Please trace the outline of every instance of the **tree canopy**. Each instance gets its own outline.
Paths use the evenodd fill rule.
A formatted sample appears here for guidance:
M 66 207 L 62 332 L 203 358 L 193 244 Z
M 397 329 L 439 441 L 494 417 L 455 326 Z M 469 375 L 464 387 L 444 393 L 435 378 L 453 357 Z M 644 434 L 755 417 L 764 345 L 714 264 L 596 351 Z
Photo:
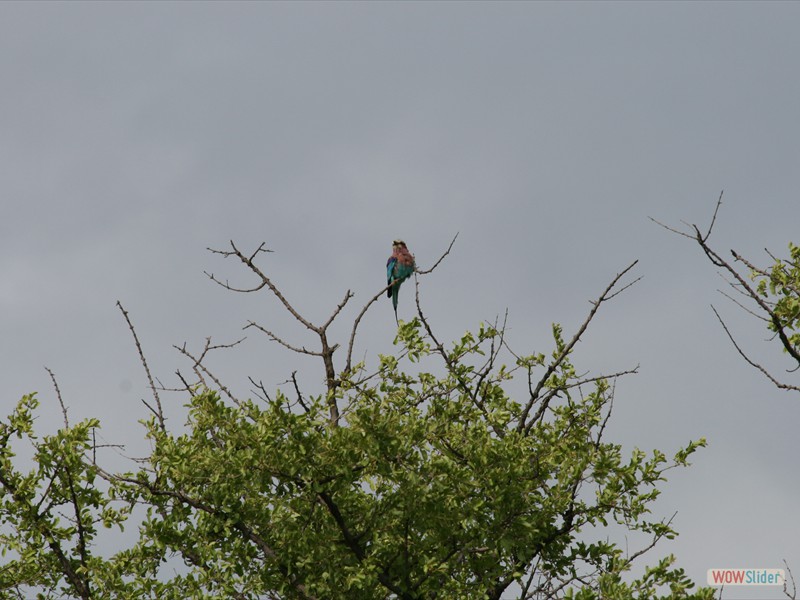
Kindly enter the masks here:
M 693 584 L 668 555 L 635 576 L 633 563 L 662 539 L 676 536 L 670 519 L 653 516 L 650 510 L 669 469 L 685 465 L 704 440 L 693 441 L 673 452 L 630 450 L 605 438 L 617 379 L 637 369 L 595 375 L 573 364 L 573 352 L 600 308 L 633 283 L 621 283 L 636 263 L 621 271 L 592 303 L 588 316 L 571 336 L 554 323 L 550 349 L 512 350 L 505 337 L 506 320 L 480 324 L 452 343 L 440 342 L 420 302 L 420 280 L 434 270 L 452 247 L 429 269 L 416 271 L 416 317 L 398 326 L 395 353 L 355 363 L 352 359 L 358 326 L 365 312 L 387 291 L 384 287 L 355 315 L 349 339 L 333 344 L 328 329 L 353 296 L 349 290 L 326 322 L 318 326 L 300 315 L 256 262 L 264 246 L 247 256 L 232 243 L 220 256 L 238 259 L 256 279 L 253 286 L 239 289 L 208 275 L 229 290 L 274 293 L 297 322 L 319 336 L 319 348 L 308 349 L 283 340 L 252 320 L 248 326 L 264 332 L 285 351 L 309 354 L 318 358 L 326 385 L 316 393 L 305 394 L 294 379 L 294 395 L 259 387 L 253 398 L 237 398 L 203 362 L 212 342 L 199 354 L 180 348 L 192 361 L 194 381 L 179 375 L 186 398 L 186 426 L 173 431 L 165 425 L 159 395 L 127 311 L 120 307 L 129 324 L 152 389 L 151 416 L 142 423 L 152 452 L 122 473 L 105 469 L 95 441 L 96 418 L 70 424 L 65 407 L 63 428 L 44 436 L 34 431 L 37 395 L 26 395 L 0 425 L 0 544 L 3 548 L 0 587 L 8 596 L 115 598 L 491 599 L 713 597 L 708 588 L 692 592 Z M 137 542 L 103 553 L 97 541 L 103 529 L 119 530 L 138 527 Z M 646 535 L 649 541 L 637 550 L 623 549 L 603 533 L 609 523 Z M 23 442 L 33 449 L 32 462 L 16 456 Z

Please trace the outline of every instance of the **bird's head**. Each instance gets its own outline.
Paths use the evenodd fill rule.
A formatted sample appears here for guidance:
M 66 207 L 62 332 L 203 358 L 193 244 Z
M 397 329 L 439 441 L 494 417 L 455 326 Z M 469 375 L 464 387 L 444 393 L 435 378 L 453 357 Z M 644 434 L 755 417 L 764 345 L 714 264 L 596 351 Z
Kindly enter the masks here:
M 393 243 L 393 248 L 402 248 L 406 247 L 406 245 L 404 241 L 400 240 L 394 240 Z

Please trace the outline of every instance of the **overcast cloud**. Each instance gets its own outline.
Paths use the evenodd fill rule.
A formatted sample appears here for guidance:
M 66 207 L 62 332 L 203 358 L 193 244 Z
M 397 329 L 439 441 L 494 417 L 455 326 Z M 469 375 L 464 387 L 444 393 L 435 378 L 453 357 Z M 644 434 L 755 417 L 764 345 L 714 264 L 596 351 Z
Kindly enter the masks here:
M 263 257 L 263 267 L 299 310 L 313 320 L 325 319 L 350 288 L 355 294 L 351 316 L 384 284 L 384 264 L 394 238 L 403 237 L 423 268 L 430 265 L 459 231 L 452 254 L 420 288 L 427 314 L 445 339 L 509 310 L 510 341 L 520 352 L 549 351 L 552 321 L 574 330 L 611 277 L 637 258 L 642 281 L 601 311 L 578 350 L 577 367 L 596 373 L 640 366 L 640 373 L 619 382 L 611 435 L 626 446 L 671 451 L 703 435 L 710 441 L 689 469 L 674 473 L 655 509 L 666 518 L 675 511 L 680 538 L 659 545 L 649 561 L 672 551 L 692 578 L 703 584 L 708 567 L 781 567 L 783 557 L 800 573 L 797 443 L 800 397 L 779 391 L 738 358 L 708 306 L 714 302 L 752 354 L 779 373 L 787 365 L 761 325 L 717 293 L 723 282 L 697 248 L 648 221 L 708 223 L 721 188 L 726 195 L 711 242 L 766 262 L 764 246 L 779 254 L 798 236 L 800 172 L 800 3 L 17 3 L 0 3 L 0 382 L 4 415 L 27 392 L 38 390 L 44 406 L 39 424 L 46 431 L 61 420 L 44 364 L 55 371 L 73 418 L 100 416 L 106 440 L 140 447 L 147 384 L 116 300 L 129 310 L 155 373 L 168 385 L 175 385 L 174 369 L 190 370 L 171 344 L 235 341 L 249 318 L 258 320 L 299 345 L 314 342 L 268 295 L 231 295 L 207 280 L 204 269 L 243 286 L 251 281 L 240 267 L 204 250 L 234 241 L 252 251 L 263 240 L 275 253 Z M 248 394 L 250 374 L 274 389 L 295 367 L 308 390 L 322 383 L 317 367 L 250 333 L 238 352 L 213 363 L 239 393 Z M 360 355 L 390 352 L 395 325 L 388 301 L 370 311 L 361 327 Z M 777 588 L 730 588 L 725 598 L 778 598 Z M 412 317 L 411 289 L 402 290 L 399 317 Z M 175 395 L 168 412 L 180 424 L 182 396 Z

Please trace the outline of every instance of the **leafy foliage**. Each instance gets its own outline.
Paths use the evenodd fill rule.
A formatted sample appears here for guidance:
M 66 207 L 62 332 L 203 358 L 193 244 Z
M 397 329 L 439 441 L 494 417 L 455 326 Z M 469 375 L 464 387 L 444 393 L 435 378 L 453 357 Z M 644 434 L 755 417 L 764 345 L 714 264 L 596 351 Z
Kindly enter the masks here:
M 403 324 L 397 335 L 406 359 L 382 355 L 376 377 L 366 378 L 363 365 L 341 380 L 337 393 L 344 409 L 340 426 L 331 427 L 324 395 L 309 400 L 302 411 L 279 392 L 271 403 L 247 400 L 233 406 L 210 389 L 198 390 L 189 402 L 187 432 L 176 435 L 161 428 L 155 416 L 145 423 L 153 449 L 147 465 L 136 471 L 108 478 L 112 488 L 103 493 L 95 483 L 98 469 L 90 459 L 90 432 L 98 424 L 91 419 L 35 442 L 37 469 L 25 476 L 14 470 L 7 440 L 13 434 L 32 437 L 33 396 L 26 397 L 3 425 L 3 519 L 15 532 L 3 537 L 4 546 L 20 555 L 2 569 L 3 587 L 35 586 L 79 597 L 127 596 L 169 598 L 203 597 L 430 598 L 497 598 L 516 581 L 534 598 L 563 593 L 572 598 L 653 597 L 667 585 L 670 597 L 685 597 L 692 584 L 665 559 L 635 582 L 623 582 L 632 562 L 613 543 L 581 539 L 580 530 L 615 522 L 660 538 L 676 535 L 668 523 L 649 518 L 649 508 L 669 467 L 685 464 L 702 439 L 682 449 L 669 461 L 662 452 L 623 454 L 619 445 L 601 440 L 612 394 L 608 380 L 598 379 L 587 393 L 572 394 L 577 375 L 567 359 L 545 384 L 562 398 L 529 427 L 521 428 L 522 404 L 509 397 L 503 384 L 545 363 L 543 355 L 518 356 L 513 367 L 480 368 L 482 358 L 495 355 L 502 333 L 489 325 L 466 335 L 445 352 L 449 368 L 442 376 L 423 368 L 413 375 L 401 370 L 402 359 L 424 366 L 434 360 L 418 319 Z M 138 544 L 104 562 L 91 553 L 97 523 L 121 527 L 127 513 L 137 502 L 149 506 Z M 168 575 L 159 564 L 176 554 L 186 562 L 185 573 Z M 54 511 L 62 505 L 78 506 L 81 516 L 63 524 Z M 564 350 L 560 327 L 555 326 L 556 356 Z M 65 559 L 77 577 L 64 579 Z M 110 508 L 115 499 L 123 509 Z M 595 583 L 573 587 L 579 581 Z
M 302 318 L 253 260 L 266 249 L 245 256 L 231 243 L 232 250 L 214 253 L 240 259 L 260 281 L 251 288 L 234 288 L 210 275 L 211 279 L 237 292 L 271 291 L 298 322 L 321 338 L 318 352 L 288 343 L 254 322 L 249 323 L 289 350 L 318 357 L 324 366 L 325 390 L 308 398 L 294 380 L 296 398 L 280 393 L 238 400 L 202 362 L 209 351 L 233 346 L 212 346 L 209 340 L 199 357 L 182 347 L 200 381 L 191 385 L 181 376 L 189 395 L 186 426 L 175 432 L 166 428 L 158 395 L 127 311 L 119 305 L 132 332 L 156 400 L 152 418 L 143 422 L 152 453 L 125 473 L 108 472 L 95 460 L 95 419 L 65 425 L 52 436 L 36 437 L 33 427 L 37 398 L 27 395 L 0 425 L 0 537 L 5 562 L 0 568 L 0 591 L 20 597 L 135 598 L 439 599 L 652 598 L 712 598 L 711 589 L 692 592 L 693 585 L 669 555 L 638 577 L 632 574 L 633 561 L 663 538 L 676 536 L 670 521 L 653 517 L 650 510 L 669 469 L 684 465 L 705 440 L 691 442 L 669 459 L 662 451 L 624 453 L 620 445 L 604 440 L 617 378 L 637 370 L 587 377 L 572 364 L 572 351 L 602 303 L 620 293 L 611 291 L 633 265 L 618 275 L 598 298 L 578 331 L 568 340 L 559 324 L 553 326 L 554 350 L 523 355 L 512 352 L 505 338 L 505 325 L 484 324 L 447 347 L 437 339 L 417 300 L 418 317 L 398 325 L 396 354 L 379 356 L 375 365 L 351 363 L 356 330 L 364 313 L 387 289 L 380 290 L 355 318 L 344 367 L 337 370 L 327 329 L 353 295 L 349 291 L 323 326 Z M 102 556 L 99 530 L 121 531 L 129 521 L 138 527 L 138 540 Z M 651 543 L 629 555 L 608 539 L 605 530 L 610 525 L 647 536 Z M 32 469 L 26 473 L 14 451 L 23 440 L 33 449 Z
M 765 299 L 770 300 L 774 317 L 768 324 L 769 329 L 777 334 L 781 331 L 785 332 L 784 350 L 791 353 L 800 354 L 800 247 L 790 243 L 788 259 L 774 258 L 773 266 L 766 271 L 751 267 L 751 278 L 756 281 L 758 294 Z

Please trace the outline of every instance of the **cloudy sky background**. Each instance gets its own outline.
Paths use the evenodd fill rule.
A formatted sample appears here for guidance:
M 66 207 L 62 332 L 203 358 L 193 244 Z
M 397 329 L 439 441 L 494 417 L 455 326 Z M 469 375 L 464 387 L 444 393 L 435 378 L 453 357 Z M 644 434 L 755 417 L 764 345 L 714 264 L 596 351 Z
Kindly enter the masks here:
M 800 397 L 779 391 L 737 356 L 708 306 L 713 302 L 752 355 L 780 374 L 787 364 L 762 326 L 716 292 L 724 283 L 692 243 L 658 228 L 649 216 L 679 227 L 681 219 L 707 226 L 721 188 L 726 194 L 711 242 L 722 251 L 733 248 L 765 265 L 764 246 L 779 254 L 798 236 L 800 172 L 800 5 L 795 3 L 219 4 L 3 3 L 0 7 L 0 386 L 4 415 L 25 392 L 40 391 L 42 431 L 58 426 L 61 417 L 44 364 L 55 372 L 73 419 L 98 415 L 105 440 L 140 450 L 147 385 L 116 300 L 129 310 L 154 372 L 167 385 L 176 385 L 175 369 L 190 370 L 172 343 L 199 349 L 208 335 L 220 343 L 236 341 L 251 318 L 298 345 L 315 342 L 269 295 L 232 295 L 207 280 L 204 269 L 243 286 L 253 281 L 240 266 L 205 251 L 234 241 L 252 251 L 264 240 L 273 251 L 261 264 L 300 312 L 316 322 L 326 319 L 348 288 L 356 294 L 334 335 L 345 342 L 346 322 L 381 287 L 392 238 L 405 238 L 421 267 L 429 267 L 459 232 L 452 254 L 420 287 L 426 313 L 446 340 L 509 310 L 510 342 L 519 352 L 550 351 L 552 321 L 573 332 L 609 279 L 635 259 L 641 281 L 600 312 L 575 356 L 578 369 L 613 372 L 640 364 L 640 373 L 619 382 L 610 437 L 626 446 L 671 451 L 703 435 L 710 441 L 690 469 L 674 473 L 655 509 L 664 518 L 675 512 L 680 538 L 657 546 L 649 561 L 673 551 L 690 576 L 702 584 L 709 567 L 781 567 L 783 557 L 800 573 L 797 448 Z M 306 391 L 319 388 L 322 376 L 318 366 L 251 333 L 235 353 L 216 355 L 211 364 L 240 395 L 248 395 L 250 374 L 274 389 L 295 368 Z M 363 320 L 357 353 L 363 357 L 391 351 L 395 325 L 389 302 L 380 302 Z M 778 588 L 729 588 L 725 598 L 778 598 Z M 181 424 L 183 395 L 164 398 L 174 424 Z M 401 293 L 400 318 L 412 317 L 411 286 Z

